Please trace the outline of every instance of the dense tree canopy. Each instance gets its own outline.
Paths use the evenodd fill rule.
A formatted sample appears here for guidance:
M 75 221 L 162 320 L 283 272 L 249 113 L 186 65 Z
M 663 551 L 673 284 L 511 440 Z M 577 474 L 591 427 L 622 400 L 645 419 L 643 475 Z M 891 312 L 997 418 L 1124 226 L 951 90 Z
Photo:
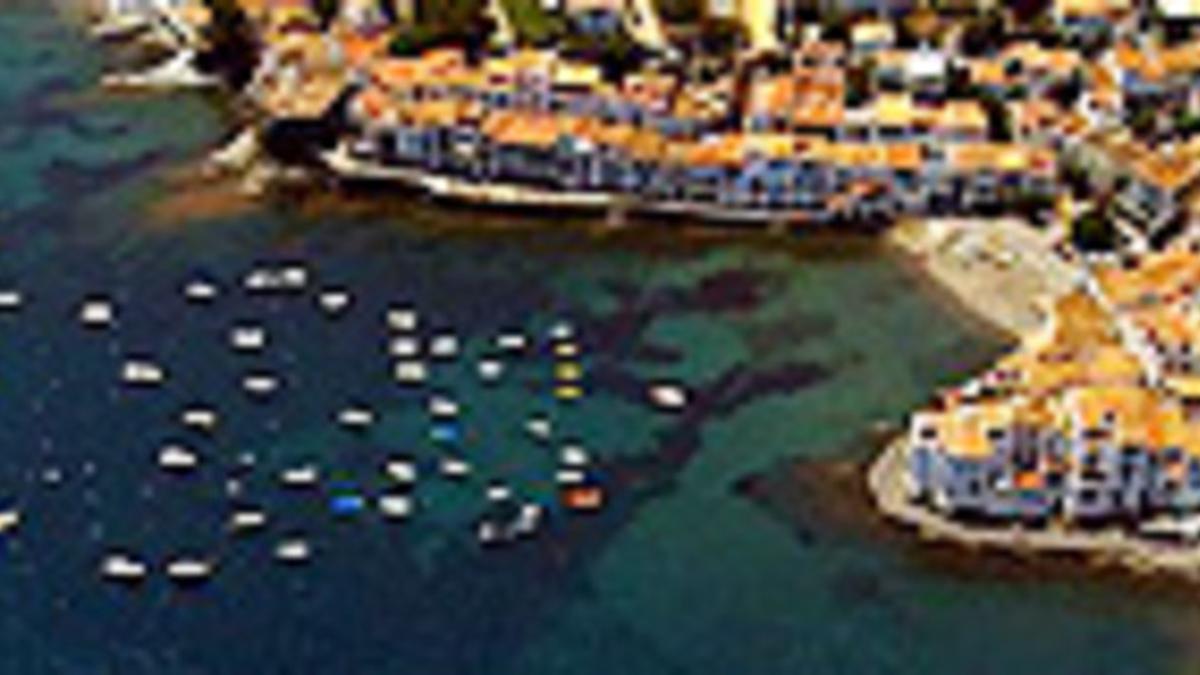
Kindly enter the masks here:
M 599 64 L 606 78 L 613 81 L 618 80 L 638 66 L 645 55 L 639 45 L 623 30 L 600 36 L 592 36 L 576 33 L 569 34 L 564 41 L 563 46 L 566 53 L 573 57 Z
M 705 4 L 703 0 L 655 0 L 656 9 L 663 20 L 674 23 L 695 23 L 702 19 L 705 14 Z
M 1072 225 L 1072 239 L 1076 247 L 1085 252 L 1096 252 L 1111 251 L 1116 247 L 1118 238 L 1116 228 L 1111 218 L 1104 211 L 1097 209 L 1083 213 Z
M 205 32 L 206 50 L 197 57 L 199 67 L 222 76 L 232 86 L 239 89 L 249 82 L 257 65 L 259 48 L 254 29 L 237 0 L 204 0 L 212 15 L 212 19 Z
M 415 53 L 432 47 L 450 45 L 462 47 L 470 53 L 476 53 L 484 48 L 494 29 L 493 23 L 488 14 L 485 0 L 425 0 L 417 4 L 414 24 L 403 28 L 392 44 L 392 52 L 400 55 Z
M 312 4 L 313 10 L 317 15 L 322 28 L 328 28 L 338 16 L 341 8 L 341 0 L 311 0 Z

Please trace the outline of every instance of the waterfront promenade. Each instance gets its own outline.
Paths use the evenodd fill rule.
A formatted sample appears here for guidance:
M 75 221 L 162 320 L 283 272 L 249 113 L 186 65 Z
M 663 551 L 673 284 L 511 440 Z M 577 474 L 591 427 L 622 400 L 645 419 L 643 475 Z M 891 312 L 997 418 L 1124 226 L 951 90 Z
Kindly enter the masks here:
M 907 470 L 905 458 L 906 440 L 902 437 L 890 442 L 870 467 L 866 479 L 876 510 L 892 522 L 913 530 L 924 540 L 951 544 L 982 552 L 1006 552 L 1024 556 L 1043 555 L 1081 556 L 1098 564 L 1119 564 L 1135 571 L 1172 573 L 1200 582 L 1200 544 L 1188 545 L 1148 540 L 1116 526 L 1084 530 L 1053 526 L 1030 528 L 1015 524 L 992 524 L 968 523 L 950 518 L 909 499 L 905 485 Z

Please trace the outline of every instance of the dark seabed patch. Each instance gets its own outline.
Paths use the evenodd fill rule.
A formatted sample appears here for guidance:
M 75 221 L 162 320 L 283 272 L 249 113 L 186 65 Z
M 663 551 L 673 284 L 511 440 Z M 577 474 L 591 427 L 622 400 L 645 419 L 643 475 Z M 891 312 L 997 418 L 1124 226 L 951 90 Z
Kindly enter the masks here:
M 153 151 L 148 151 L 135 158 L 107 162 L 101 166 L 91 166 L 65 158 L 53 158 L 41 169 L 40 176 L 44 185 L 51 191 L 66 191 L 80 194 L 97 192 L 103 188 L 115 187 L 135 177 L 143 176 L 147 169 L 159 163 L 162 157 L 160 153 Z

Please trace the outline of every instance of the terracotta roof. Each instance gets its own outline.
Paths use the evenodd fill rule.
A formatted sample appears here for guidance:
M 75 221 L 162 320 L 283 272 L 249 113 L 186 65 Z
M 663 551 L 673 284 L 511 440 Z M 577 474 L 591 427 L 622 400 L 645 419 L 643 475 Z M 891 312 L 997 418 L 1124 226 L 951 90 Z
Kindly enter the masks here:
M 560 125 L 558 119 L 550 115 L 543 115 L 497 111 L 489 114 L 484 120 L 481 131 L 494 142 L 503 145 L 515 145 L 542 148 L 547 148 L 554 145 L 560 137 Z
M 979 84 L 993 85 L 997 86 L 1009 84 L 1010 78 L 1003 60 L 990 58 L 980 58 L 969 61 L 969 68 L 972 81 Z
M 463 100 L 444 98 L 409 103 L 404 106 L 403 113 L 409 121 L 419 126 L 444 127 L 454 126 L 468 118 L 478 116 L 477 105 Z
M 1015 417 L 1014 404 L 1007 401 L 993 401 L 958 406 L 939 414 L 928 414 L 922 417 L 922 423 L 934 429 L 938 443 L 942 446 L 947 454 L 958 458 L 980 460 L 993 456 L 995 447 L 989 435 L 993 430 L 1006 431 L 1011 427 Z
M 361 90 L 355 98 L 354 103 L 361 115 L 373 120 L 381 120 L 387 112 L 395 108 L 391 99 L 381 88 L 370 86 Z
M 946 154 L 949 165 L 956 170 L 969 172 L 974 171 L 991 170 L 1003 172 L 1044 172 L 1052 169 L 1054 158 L 1050 151 L 1018 144 L 982 142 L 950 144 L 946 148 Z
M 1146 183 L 1170 192 L 1175 192 L 1193 183 L 1200 174 L 1200 162 L 1197 157 L 1180 153 L 1168 154 L 1160 152 L 1148 151 L 1129 166 L 1134 176 Z
M 276 86 L 268 90 L 265 96 L 260 100 L 260 104 L 271 117 L 280 118 L 315 119 L 321 117 L 332 105 L 345 89 L 345 82 L 339 75 L 311 76 L 295 87 Z
M 386 34 L 379 34 L 372 36 L 366 36 L 353 31 L 344 31 L 340 38 L 341 45 L 344 56 L 348 64 L 354 67 L 362 67 L 372 60 L 383 55 L 387 52 L 391 37 Z
M 1084 17 L 1107 16 L 1128 12 L 1132 9 L 1131 0 L 1055 0 L 1054 7 L 1056 12 L 1067 17 Z
M 940 128 L 966 130 L 978 133 L 986 132 L 988 125 L 987 115 L 979 102 L 972 100 L 951 100 L 944 103 L 936 112 L 936 125 Z

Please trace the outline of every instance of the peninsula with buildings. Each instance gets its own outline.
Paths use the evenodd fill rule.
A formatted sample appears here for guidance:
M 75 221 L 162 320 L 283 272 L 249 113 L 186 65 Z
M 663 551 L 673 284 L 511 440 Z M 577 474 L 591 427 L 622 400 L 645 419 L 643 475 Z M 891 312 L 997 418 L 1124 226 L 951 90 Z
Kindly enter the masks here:
M 669 216 L 791 229 L 882 229 L 965 302 L 1015 338 L 1017 347 L 986 371 L 939 393 L 871 467 L 868 482 L 880 511 L 928 536 L 982 547 L 1079 553 L 1196 575 L 1200 570 L 1200 128 L 1200 3 L 1187 0 L 1053 0 L 1004 3 L 968 0 L 111 0 L 101 3 L 96 34 L 166 46 L 166 57 L 148 71 L 108 76 L 111 87 L 223 86 L 235 91 L 247 130 L 212 159 L 259 190 L 270 182 L 263 166 L 296 167 L 341 181 L 380 184 L 448 200 L 541 211 L 589 210 L 620 220 L 629 215 Z

